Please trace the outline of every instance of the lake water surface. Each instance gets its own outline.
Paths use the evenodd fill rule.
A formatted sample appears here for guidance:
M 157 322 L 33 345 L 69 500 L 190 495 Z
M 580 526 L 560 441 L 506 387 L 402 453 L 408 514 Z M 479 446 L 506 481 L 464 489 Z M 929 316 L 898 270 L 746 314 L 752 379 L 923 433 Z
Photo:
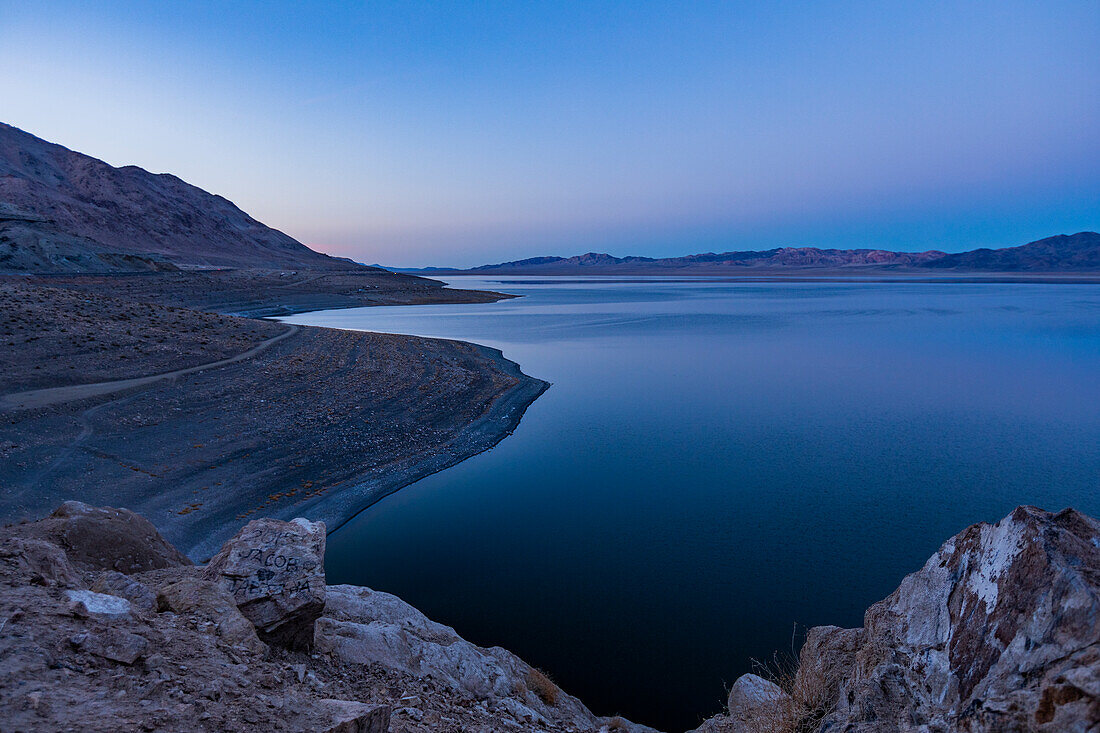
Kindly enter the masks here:
M 792 632 L 820 624 L 860 626 L 865 607 L 889 594 L 951 535 L 977 521 L 995 521 L 1023 502 L 1054 510 L 1069 506 L 1100 516 L 1100 287 L 1091 285 L 621 281 L 500 277 L 492 279 L 452 278 L 454 286 L 499 290 L 527 297 L 485 305 L 380 307 L 311 313 L 285 319 L 295 323 L 463 339 L 492 346 L 553 387 L 531 406 L 517 431 L 492 450 L 412 485 L 376 504 L 329 537 L 328 582 L 361 584 L 394 593 L 478 644 L 505 646 L 545 671 L 599 714 L 618 714 L 668 730 L 684 730 L 723 706 L 726 686 L 758 660 L 792 652 Z

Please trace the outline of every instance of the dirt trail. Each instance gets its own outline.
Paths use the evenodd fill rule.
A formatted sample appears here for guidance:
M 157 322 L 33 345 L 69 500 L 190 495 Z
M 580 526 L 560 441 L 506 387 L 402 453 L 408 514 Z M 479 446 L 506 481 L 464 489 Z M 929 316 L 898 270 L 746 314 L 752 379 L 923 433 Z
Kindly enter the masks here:
M 288 330 L 274 337 L 264 341 L 250 349 L 235 356 L 187 368 L 141 377 L 88 384 L 74 385 L 26 391 L 0 396 L 0 409 L 19 410 L 31 409 L 118 392 L 145 385 L 239 362 L 257 355 L 273 345 L 295 334 L 300 330 L 298 326 L 289 326 Z

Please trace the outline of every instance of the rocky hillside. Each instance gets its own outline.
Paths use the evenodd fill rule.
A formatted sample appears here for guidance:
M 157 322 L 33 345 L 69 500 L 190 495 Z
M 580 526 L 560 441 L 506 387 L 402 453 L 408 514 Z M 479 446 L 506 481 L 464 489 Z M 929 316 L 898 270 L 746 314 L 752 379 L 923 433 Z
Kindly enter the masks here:
M 740 678 L 731 689 L 728 714 L 712 719 L 698 730 L 708 733 L 827 731 L 866 733 L 885 731 L 1007 731 L 1100 732 L 1100 522 L 1070 509 L 1054 514 L 1025 505 L 994 525 L 976 523 L 946 542 L 921 570 L 908 576 L 892 595 L 868 609 L 863 628 L 816 627 L 808 632 L 796 673 L 783 680 L 786 689 L 752 674 Z
M 38 138 L 15 127 L 0 123 L 0 271 L 70 272 L 155 270 L 174 269 L 175 264 L 264 268 L 349 268 L 354 264 L 315 252 L 287 235 L 261 224 L 223 197 L 208 193 L 169 174 L 154 174 L 133 165 L 116 168 L 104 162 Z
M 344 733 L 498 731 L 650 731 L 620 718 L 599 718 L 537 670 L 503 649 L 477 647 L 390 594 L 349 586 L 326 587 L 324 570 L 325 530 L 323 523 L 261 519 L 249 523 L 204 567 L 197 567 L 161 537 L 149 521 L 131 512 L 68 502 L 42 521 L 0 529 L 0 731 L 251 730 Z
M 341 732 L 502 731 L 651 731 L 624 719 L 597 717 L 543 674 L 504 649 L 475 646 L 392 595 L 355 586 L 325 586 L 325 531 L 322 523 L 260 519 L 245 525 L 205 567 L 195 567 L 143 518 L 130 512 L 68 502 L 44 520 L 0 529 L 0 730 L 277 730 Z M 705 722 L 700 733 L 1035 731 L 1100 731 L 1100 522 L 1069 509 L 1056 514 L 1022 506 L 996 525 L 976 524 L 947 541 L 922 569 L 906 578 L 892 595 L 869 609 L 862 629 L 811 628 L 796 667 L 776 682 L 745 674 L 731 688 L 728 712 Z

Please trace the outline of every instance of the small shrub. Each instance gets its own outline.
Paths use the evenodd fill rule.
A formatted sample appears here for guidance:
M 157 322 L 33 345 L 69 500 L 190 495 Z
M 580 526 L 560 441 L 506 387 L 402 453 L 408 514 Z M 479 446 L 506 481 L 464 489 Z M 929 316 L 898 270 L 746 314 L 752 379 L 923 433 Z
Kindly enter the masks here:
M 559 700 L 561 693 L 560 689 L 546 674 L 539 670 L 533 667 L 528 669 L 526 677 L 526 682 L 528 689 L 535 693 L 543 702 L 549 705 L 555 705 Z

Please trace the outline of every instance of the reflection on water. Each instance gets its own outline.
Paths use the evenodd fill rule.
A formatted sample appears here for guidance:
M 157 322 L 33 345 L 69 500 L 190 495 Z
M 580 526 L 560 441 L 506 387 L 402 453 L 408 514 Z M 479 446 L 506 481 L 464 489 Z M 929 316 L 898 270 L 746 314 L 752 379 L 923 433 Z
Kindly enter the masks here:
M 542 668 L 601 715 L 616 713 L 669 730 L 683 730 L 720 709 L 726 685 L 760 659 L 791 650 L 794 625 L 861 625 L 864 608 L 888 594 L 948 537 L 972 522 L 996 520 L 1022 502 L 1054 510 L 1070 505 L 1100 515 L 1100 288 L 1090 285 L 644 282 L 510 281 L 457 279 L 456 286 L 502 290 L 527 296 L 498 304 L 372 308 L 304 314 L 286 320 L 298 323 L 465 339 L 497 347 L 531 374 L 554 383 L 512 435 L 491 451 L 408 487 L 370 508 L 329 539 L 329 581 L 358 583 L 395 593 L 478 644 L 505 646 Z

